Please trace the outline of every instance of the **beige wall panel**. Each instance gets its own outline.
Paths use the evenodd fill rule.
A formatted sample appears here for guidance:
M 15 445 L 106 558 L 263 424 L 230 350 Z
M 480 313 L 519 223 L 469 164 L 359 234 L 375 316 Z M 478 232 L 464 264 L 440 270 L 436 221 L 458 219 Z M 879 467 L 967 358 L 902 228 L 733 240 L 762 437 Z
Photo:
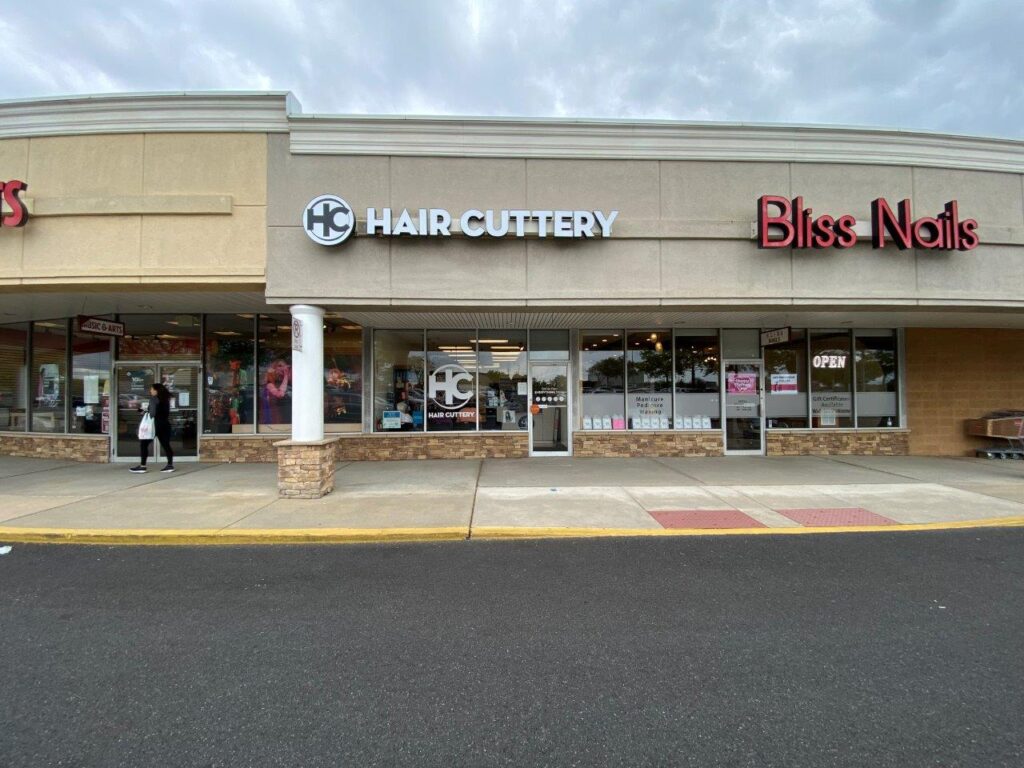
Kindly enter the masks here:
M 140 270 L 140 252 L 141 216 L 105 216 L 101 217 L 62 217 L 33 220 L 26 229 L 24 247 L 24 277 L 46 278 L 67 276 L 128 277 L 138 275 Z
M 784 163 L 695 162 L 679 161 L 661 162 L 661 218 L 700 221 L 732 221 L 751 222 L 756 219 L 757 199 L 764 194 L 790 195 L 789 165 Z
M 331 193 L 339 195 L 353 206 L 359 216 L 364 215 L 367 207 L 386 207 L 388 203 L 388 157 L 308 156 L 290 155 L 287 135 L 272 135 L 268 137 L 269 157 L 268 222 L 270 226 L 296 227 L 300 225 L 302 212 L 307 203 L 317 195 Z
M 29 184 L 27 177 L 28 173 L 29 139 L 9 139 L 0 141 L 0 182 L 12 179 L 19 179 Z M 33 189 L 30 183 L 29 190 Z
M 390 168 L 391 189 L 388 201 L 392 208 L 446 208 L 455 218 L 468 209 L 524 208 L 526 204 L 525 160 L 501 159 L 392 157 Z M 385 200 L 358 202 L 345 197 L 362 215 L 367 207 L 384 207 Z
M 793 251 L 793 296 L 805 298 L 825 298 L 832 297 L 855 298 L 912 298 L 916 296 L 916 262 L 913 250 L 901 251 L 894 248 L 875 250 L 865 243 L 849 249 L 801 249 Z
M 787 249 L 757 251 L 750 242 L 736 241 L 691 241 L 663 241 L 662 246 L 662 296 L 672 299 L 735 297 L 764 298 L 786 297 L 791 293 L 791 252 Z M 642 282 L 642 277 L 638 274 L 635 279 Z
M 526 287 L 526 246 L 523 240 L 449 239 L 419 240 L 410 238 L 391 240 L 392 295 L 396 300 L 421 297 L 436 299 L 518 299 L 524 295 Z
M 145 139 L 145 192 L 151 194 L 230 194 L 235 205 L 265 205 L 267 180 L 266 139 L 265 134 L 146 134 Z
M 619 218 L 657 219 L 659 207 L 658 163 L 654 161 L 609 160 L 605 161 L 581 160 L 528 160 L 526 168 L 527 176 L 527 208 L 541 210 L 555 209 L 566 210 L 619 210 Z
M 14 278 L 21 277 L 24 234 L 25 228 L 0 228 L 0 277 L 7 278 Z
M 528 292 L 531 299 L 563 298 L 570 299 L 608 299 L 622 297 L 657 299 L 659 295 L 659 242 L 654 240 L 628 240 L 603 239 L 558 243 L 548 240 L 528 240 Z
M 1024 249 L 1008 246 L 980 246 L 974 250 L 965 252 L 917 250 L 919 297 L 926 299 L 947 298 L 970 298 L 990 300 L 1008 300 L 1018 302 L 1024 299 Z
M 897 202 L 913 195 L 912 169 L 903 167 L 793 163 L 791 167 L 792 177 L 792 187 L 791 198 L 801 194 L 805 198 L 805 206 L 812 208 L 815 216 L 826 214 L 836 217 L 850 213 L 861 220 L 870 220 L 871 201 L 879 197 L 885 197 L 893 206 Z
M 237 207 L 231 216 L 192 216 L 162 215 L 142 217 L 142 238 L 141 261 L 143 274 L 232 275 L 264 274 L 266 243 L 265 211 L 264 207 Z
M 391 296 L 391 274 L 389 244 L 387 240 L 367 237 L 352 237 L 342 245 L 334 248 L 321 246 L 315 243 L 298 227 L 270 227 L 268 233 L 267 297 L 343 298 L 367 297 L 385 299 Z M 397 280 L 406 280 L 404 276 L 398 276 Z
M 979 232 L 984 243 L 985 226 L 1021 226 L 1024 222 L 1024 205 L 1020 175 L 986 172 L 914 168 L 913 217 L 934 216 L 941 212 L 945 203 L 952 199 L 958 199 L 961 218 L 976 218 L 979 223 Z
M 31 139 L 28 178 L 32 197 L 59 197 L 70 196 L 93 197 L 132 195 L 142 193 L 144 136 L 136 134 L 87 136 L 45 137 Z

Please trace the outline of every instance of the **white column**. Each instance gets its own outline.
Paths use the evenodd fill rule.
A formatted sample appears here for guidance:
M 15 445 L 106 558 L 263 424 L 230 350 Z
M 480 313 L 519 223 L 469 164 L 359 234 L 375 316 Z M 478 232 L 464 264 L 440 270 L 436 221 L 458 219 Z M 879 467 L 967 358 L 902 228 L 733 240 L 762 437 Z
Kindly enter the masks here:
M 323 440 L 324 436 L 323 322 L 324 308 L 307 305 L 294 305 L 290 307 L 292 317 L 292 441 L 313 442 Z

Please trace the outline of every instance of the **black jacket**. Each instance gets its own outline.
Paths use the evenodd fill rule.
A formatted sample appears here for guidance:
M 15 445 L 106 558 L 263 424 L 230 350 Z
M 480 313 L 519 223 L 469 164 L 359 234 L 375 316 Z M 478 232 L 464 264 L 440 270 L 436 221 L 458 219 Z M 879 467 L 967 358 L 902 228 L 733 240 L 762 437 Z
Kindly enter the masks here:
M 154 421 L 154 426 L 156 430 L 161 430 L 169 429 L 170 425 L 170 405 L 169 400 L 162 402 L 158 396 L 151 396 L 148 406 L 147 411 Z

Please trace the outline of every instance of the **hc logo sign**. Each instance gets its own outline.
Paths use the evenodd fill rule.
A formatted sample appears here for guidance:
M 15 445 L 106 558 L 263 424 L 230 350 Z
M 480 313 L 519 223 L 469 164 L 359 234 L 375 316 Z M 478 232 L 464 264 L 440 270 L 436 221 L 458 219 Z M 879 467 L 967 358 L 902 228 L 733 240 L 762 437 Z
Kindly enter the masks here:
M 347 239 L 355 228 L 355 218 L 351 208 L 344 199 L 333 195 L 320 195 L 308 203 L 303 212 L 303 227 L 306 233 L 313 241 L 323 245 L 336 245 Z
M 442 408 L 452 410 L 460 408 L 468 402 L 473 396 L 473 376 L 460 366 L 449 364 L 436 369 L 430 376 L 428 380 L 428 396 Z M 469 386 L 469 391 L 463 391 L 459 386 L 464 383 Z

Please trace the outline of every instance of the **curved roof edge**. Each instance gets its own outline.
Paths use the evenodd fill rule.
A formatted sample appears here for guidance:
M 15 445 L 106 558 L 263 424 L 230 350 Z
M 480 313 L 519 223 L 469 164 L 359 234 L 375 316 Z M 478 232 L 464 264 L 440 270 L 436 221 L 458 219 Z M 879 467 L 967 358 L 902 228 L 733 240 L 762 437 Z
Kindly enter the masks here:
M 823 125 L 688 121 L 503 117 L 342 115 L 302 114 L 298 101 L 289 91 L 257 92 L 180 91 L 35 98 L 0 102 L 0 138 L 139 132 L 258 132 L 289 133 L 292 154 L 392 155 L 410 156 L 800 162 L 914 166 L 1024 173 L 1024 140 L 968 136 L 917 130 Z

